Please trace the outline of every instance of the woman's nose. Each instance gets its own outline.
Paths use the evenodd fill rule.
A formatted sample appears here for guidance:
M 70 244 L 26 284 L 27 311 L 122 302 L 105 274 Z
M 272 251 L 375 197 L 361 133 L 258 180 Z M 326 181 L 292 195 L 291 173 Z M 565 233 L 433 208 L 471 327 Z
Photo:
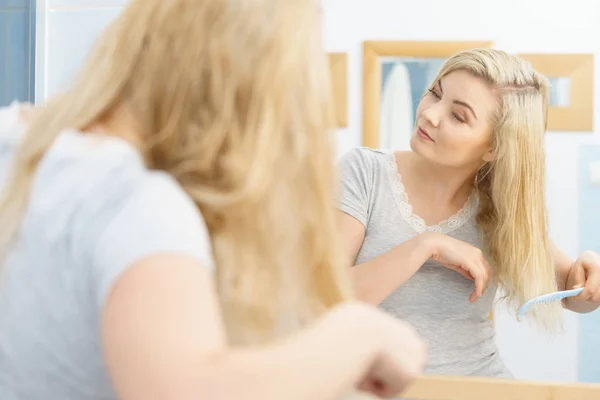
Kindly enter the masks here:
M 426 121 L 436 128 L 439 126 L 440 120 L 440 109 L 439 111 L 437 105 L 433 105 L 425 109 L 422 113 L 422 115 Z

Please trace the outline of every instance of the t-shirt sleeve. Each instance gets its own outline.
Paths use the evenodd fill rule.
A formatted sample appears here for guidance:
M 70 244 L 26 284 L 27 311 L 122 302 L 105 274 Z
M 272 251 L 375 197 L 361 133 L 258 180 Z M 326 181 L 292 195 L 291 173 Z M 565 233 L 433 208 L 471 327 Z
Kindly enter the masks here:
M 346 153 L 341 159 L 339 163 L 340 183 L 340 196 L 338 206 L 340 210 L 356 219 L 366 227 L 370 216 L 370 200 L 373 177 L 372 164 L 368 153 L 369 149 L 355 148 Z
M 84 263 L 89 269 L 89 276 L 99 309 L 103 308 L 110 291 L 121 275 L 138 261 L 155 254 L 174 253 L 191 257 L 210 271 L 214 268 L 210 241 L 208 231 L 200 212 L 192 200 L 173 178 L 164 173 L 147 171 L 141 166 L 135 167 L 125 158 L 119 168 L 103 169 L 102 176 L 94 179 L 94 187 L 87 192 L 81 203 L 77 217 L 78 235 L 74 238 Z

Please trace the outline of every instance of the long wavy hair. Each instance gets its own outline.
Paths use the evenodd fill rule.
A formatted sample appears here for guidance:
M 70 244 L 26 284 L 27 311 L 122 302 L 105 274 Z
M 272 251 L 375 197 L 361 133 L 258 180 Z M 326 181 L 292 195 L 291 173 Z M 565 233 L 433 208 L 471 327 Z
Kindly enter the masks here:
M 173 175 L 195 202 L 208 224 L 217 267 L 216 282 L 231 343 L 257 343 L 291 332 L 321 312 L 351 296 L 350 281 L 340 255 L 335 222 L 335 179 L 333 153 L 328 134 L 332 126 L 329 74 L 320 35 L 320 14 L 317 0 L 132 0 L 112 24 L 104 31 L 72 85 L 39 109 L 28 128 L 12 167 L 11 174 L 0 201 L 0 249 L 6 251 L 19 228 L 31 191 L 32 182 L 40 161 L 62 130 L 69 128 L 81 130 L 115 113 L 127 113 L 139 123 L 139 141 L 134 141 L 150 169 L 163 170 Z
M 493 160 L 483 165 L 477 175 L 475 185 L 479 200 L 477 223 L 483 232 L 488 253 L 494 266 L 495 277 L 505 291 L 505 299 L 515 309 L 531 298 L 557 290 L 557 281 L 553 259 L 550 252 L 545 194 L 545 154 L 544 145 L 549 97 L 549 82 L 547 78 L 533 69 L 525 60 L 498 50 L 485 48 L 460 52 L 447 60 L 435 79 L 433 86 L 443 77 L 455 70 L 465 70 L 488 83 L 498 95 L 498 105 L 491 118 L 493 130 L 492 138 Z M 562 304 L 551 304 L 533 309 L 532 316 L 542 327 L 552 329 L 560 326 L 562 319 Z

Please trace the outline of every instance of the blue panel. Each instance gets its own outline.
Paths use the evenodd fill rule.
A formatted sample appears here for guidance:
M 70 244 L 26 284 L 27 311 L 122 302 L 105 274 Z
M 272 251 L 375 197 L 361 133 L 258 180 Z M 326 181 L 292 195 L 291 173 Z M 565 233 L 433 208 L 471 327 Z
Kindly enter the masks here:
M 8 55 L 7 43 L 8 41 L 7 35 L 8 28 L 6 16 L 6 12 L 0 10 L 0 107 L 7 104 L 6 95 L 6 82 L 7 78 L 6 71 L 6 66 L 9 60 Z
M 35 100 L 35 85 L 36 63 L 35 50 L 36 52 L 36 0 L 29 0 L 30 5 L 28 11 L 28 66 L 29 70 L 28 79 L 28 101 L 33 103 Z
M 29 29 L 28 23 L 29 17 L 29 13 L 26 9 L 22 11 L 7 11 L 6 16 L 8 24 L 8 35 L 7 52 L 8 62 L 6 66 L 6 99 L 9 103 L 14 100 L 25 101 L 29 100 L 29 92 L 28 88 L 29 76 L 29 49 L 28 45 Z
M 416 122 L 416 114 L 421 98 L 428 88 L 431 83 L 428 78 L 428 76 L 430 66 L 428 62 L 416 61 L 406 61 L 405 65 L 409 73 L 411 85 L 411 94 L 413 102 L 412 106 L 414 114 L 412 119 Z
M 0 106 L 9 105 L 13 100 L 24 101 L 33 101 L 35 94 L 34 88 L 35 74 L 35 20 L 36 0 L 0 0 Z
M 128 0 L 48 0 L 47 7 L 51 9 L 58 8 L 92 8 L 115 7 L 120 7 L 125 6 L 128 2 Z
M 581 251 L 590 250 L 600 253 L 600 186 L 593 186 L 590 181 L 589 164 L 594 161 L 600 161 L 600 146 L 581 145 L 579 155 L 579 238 Z M 600 310 L 589 314 L 583 314 L 579 316 L 579 381 L 600 383 L 600 364 L 597 359 L 600 354 Z
M 0 4 L 0 9 L 25 9 L 29 7 L 30 0 L 2 0 Z

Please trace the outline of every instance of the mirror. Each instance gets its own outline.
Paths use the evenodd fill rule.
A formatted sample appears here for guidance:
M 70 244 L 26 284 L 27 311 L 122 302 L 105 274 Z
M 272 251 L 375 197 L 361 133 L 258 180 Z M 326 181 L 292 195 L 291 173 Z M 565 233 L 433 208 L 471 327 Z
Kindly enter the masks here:
M 548 77 L 551 85 L 549 97 L 549 106 L 552 107 L 563 107 L 561 108 L 569 107 L 570 103 L 570 87 L 571 81 L 569 77 Z
M 362 146 L 398 150 L 409 148 L 409 139 L 412 133 L 416 108 L 422 95 L 446 59 L 457 52 L 473 48 L 492 47 L 492 42 L 444 42 L 368 41 L 363 44 L 363 109 Z M 586 329 L 551 338 L 540 334 L 535 328 L 517 322 L 501 305 L 489 316 L 496 328 L 498 348 L 504 359 L 512 362 L 509 368 L 518 379 L 531 379 L 563 382 L 568 374 L 568 381 L 600 382 L 600 370 L 594 356 L 600 350 L 600 342 L 592 332 L 598 332 L 600 313 L 585 315 L 566 313 L 566 326 L 585 323 Z M 519 55 L 532 63 L 533 67 L 550 78 L 551 86 L 548 128 L 552 130 L 590 130 L 593 113 L 593 59 L 587 55 Z M 565 153 L 565 142 L 553 142 L 551 137 L 548 152 L 548 183 L 549 214 L 557 232 L 553 232 L 553 240 L 559 244 L 573 242 L 570 237 L 575 235 L 569 221 L 590 220 L 588 233 L 579 232 L 579 238 L 596 239 L 600 215 L 589 216 L 598 200 L 598 183 L 594 183 L 587 198 L 578 193 L 583 184 L 576 177 L 575 171 L 565 171 L 565 159 L 574 164 L 580 155 Z M 473 399 L 456 391 L 446 397 L 435 397 L 434 393 L 421 391 L 427 387 L 417 385 L 419 391 L 404 396 L 413 399 Z M 600 182 L 600 152 L 584 164 L 588 183 L 594 177 L 594 182 Z M 507 392 L 515 394 L 499 398 L 532 398 L 541 399 L 552 398 L 550 392 L 541 390 L 538 397 L 519 396 L 514 393 L 530 392 Z M 573 349 L 584 347 L 590 360 L 573 353 Z M 596 252 L 600 251 L 596 241 L 585 245 Z M 581 252 L 574 244 L 568 251 L 574 256 Z M 566 188 L 579 196 L 562 196 Z M 545 362 L 552 366 L 541 371 L 537 366 Z M 432 385 L 447 388 L 439 381 L 426 381 Z M 526 361 L 525 358 L 538 358 L 537 363 Z M 574 209 L 576 201 L 587 202 Z M 565 223 L 560 219 L 563 214 L 569 216 Z M 577 187 L 568 186 L 575 181 L 579 182 Z M 488 387 L 490 394 L 498 388 Z M 520 341 L 518 346 L 510 342 Z M 551 350 L 553 355 L 545 357 Z
M 381 78 L 382 82 L 379 118 L 379 147 L 387 149 L 406 150 L 410 149 L 409 141 L 414 129 L 416 110 L 422 96 L 428 88 L 445 61 L 445 58 L 385 57 L 381 59 Z

